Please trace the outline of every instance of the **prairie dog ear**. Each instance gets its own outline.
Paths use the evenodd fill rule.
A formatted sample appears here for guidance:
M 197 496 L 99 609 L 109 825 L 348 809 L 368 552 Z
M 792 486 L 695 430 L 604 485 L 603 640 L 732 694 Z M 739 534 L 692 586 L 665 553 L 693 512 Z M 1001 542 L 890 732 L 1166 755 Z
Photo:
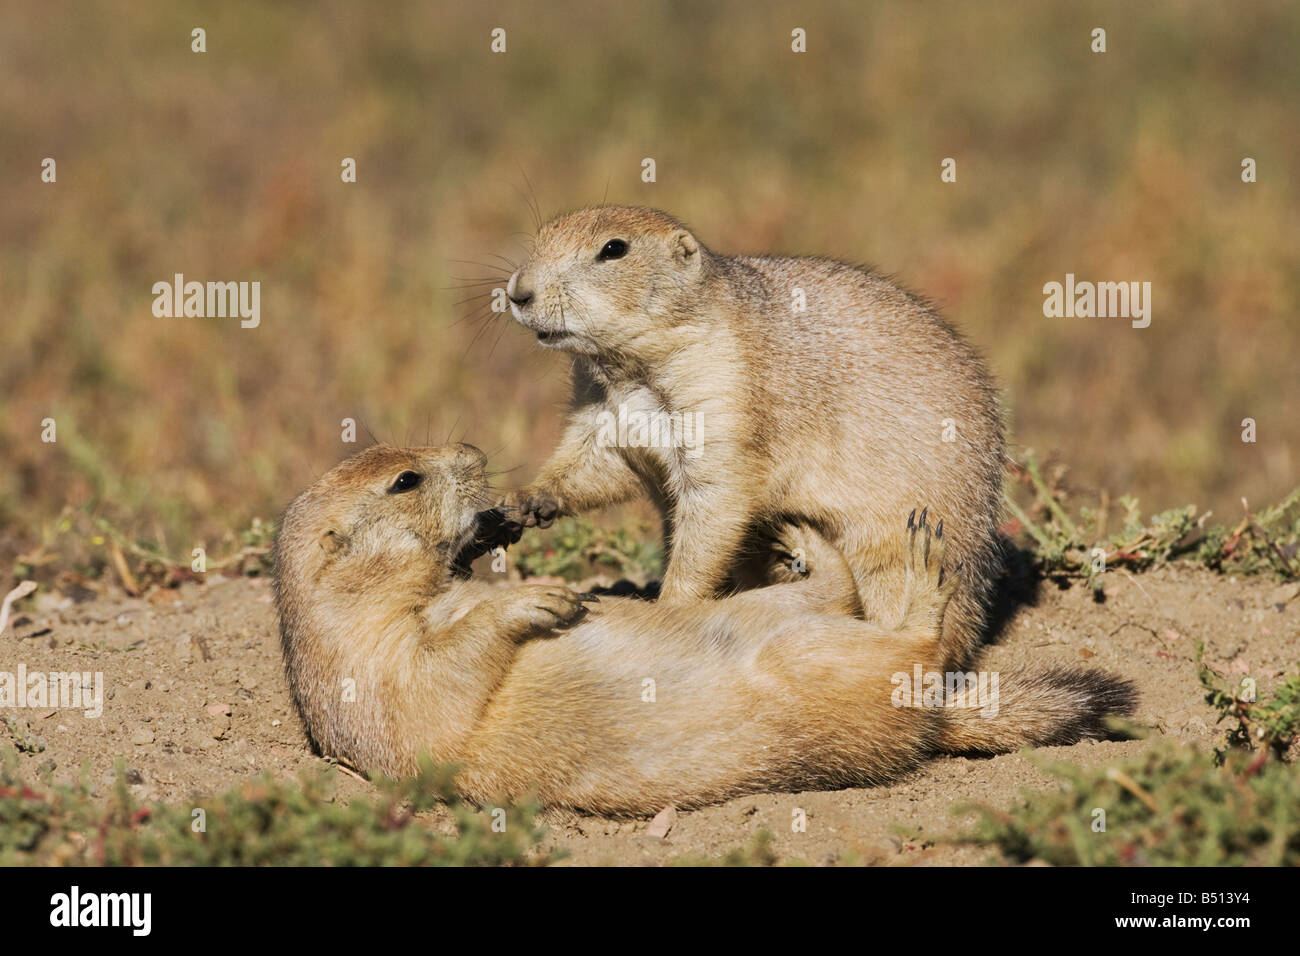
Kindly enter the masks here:
M 334 529 L 330 529 L 320 536 L 318 543 L 324 552 L 331 557 L 336 555 L 345 549 L 348 543 L 348 539 L 342 534 Z
M 692 234 L 685 230 L 677 230 L 671 238 L 671 245 L 675 261 L 680 265 L 692 268 L 698 267 L 700 261 L 699 248 L 699 243 Z

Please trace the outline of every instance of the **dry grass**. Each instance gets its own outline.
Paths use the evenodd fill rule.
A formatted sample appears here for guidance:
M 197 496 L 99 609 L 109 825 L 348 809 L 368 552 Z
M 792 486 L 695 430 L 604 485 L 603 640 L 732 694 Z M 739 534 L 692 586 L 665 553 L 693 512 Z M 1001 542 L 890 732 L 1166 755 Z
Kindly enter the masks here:
M 682 215 L 717 249 L 821 253 L 875 263 L 936 300 L 987 354 L 1005 388 L 1017 445 L 1062 452 L 1079 487 L 1136 493 L 1151 510 L 1192 501 L 1230 521 L 1242 498 L 1277 501 L 1294 484 L 1299 421 L 1300 186 L 1290 171 L 1300 150 L 1295 4 L 815 4 L 799 14 L 753 3 L 582 4 L 538 18 L 532 4 L 255 4 L 49 5 L 8 3 L 0 48 L 0 285 L 6 297 L 0 365 L 0 559 L 102 566 L 108 554 L 88 537 L 96 517 L 173 556 L 237 549 L 233 531 L 277 512 L 300 487 L 344 454 L 339 421 L 353 416 L 388 441 L 465 436 L 524 481 L 554 443 L 566 387 L 563 364 L 499 318 L 475 319 L 463 279 L 497 278 L 496 257 L 520 258 L 531 226 L 527 181 L 544 213 L 599 200 L 653 203 Z M 1070 271 L 1083 278 L 1152 281 L 1155 320 L 1141 332 L 1113 320 L 1045 320 L 1040 287 Z M 230 320 L 153 318 L 151 285 L 178 272 L 200 280 L 261 280 L 262 327 L 246 331 Z M 1260 183 L 1242 185 L 1238 165 L 1245 155 L 1258 159 Z M 1088 31 L 1106 26 L 1110 53 L 1088 53 Z M 809 30 L 809 54 L 789 53 L 790 27 Z M 939 160 L 958 158 L 958 184 L 939 183 Z M 506 26 L 510 52 L 492 56 L 488 33 Z M 339 182 L 342 157 L 359 159 L 359 183 Z M 43 156 L 58 159 L 58 184 L 38 182 Z M 641 157 L 657 158 L 659 183 L 639 182 Z M 1259 444 L 1240 443 L 1240 420 L 1257 419 Z M 192 27 L 207 28 L 208 53 L 189 52 Z M 58 443 L 39 441 L 44 417 L 57 419 Z

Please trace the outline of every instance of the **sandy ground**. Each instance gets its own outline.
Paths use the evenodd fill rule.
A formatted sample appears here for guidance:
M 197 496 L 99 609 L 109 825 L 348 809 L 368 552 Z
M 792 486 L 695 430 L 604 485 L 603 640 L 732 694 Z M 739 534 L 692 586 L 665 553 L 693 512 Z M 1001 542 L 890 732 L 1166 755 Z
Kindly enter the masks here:
M 1105 603 L 1095 603 L 1087 589 L 1045 582 L 1010 616 L 979 666 L 990 670 L 1026 660 L 1087 663 L 1134 679 L 1142 695 L 1137 720 L 1160 731 L 1147 739 L 1091 743 L 987 759 L 939 758 L 896 785 L 872 789 L 753 796 L 677 816 L 666 838 L 649 833 L 649 820 L 619 820 L 551 813 L 546 847 L 568 851 L 568 864 L 655 864 L 683 856 L 716 855 L 746 844 L 762 827 L 772 831 L 779 859 L 821 863 L 849 853 L 874 864 L 976 864 L 989 859 L 989 850 L 944 842 L 964 821 L 952 808 L 972 802 L 1013 809 L 1024 790 L 1050 788 L 1053 779 L 1035 764 L 1045 758 L 1099 766 L 1136 754 L 1163 736 L 1209 745 L 1218 733 L 1195 676 L 1193 661 L 1197 640 L 1206 642 L 1206 660 L 1226 674 L 1253 674 L 1264 694 L 1300 656 L 1300 587 L 1260 578 L 1235 580 L 1199 570 L 1168 568 L 1141 575 L 1109 574 Z M 294 779 L 299 771 L 327 765 L 312 754 L 294 713 L 282 674 L 270 589 L 264 579 L 219 579 L 137 598 L 85 589 L 71 597 L 40 592 L 0 637 L 0 671 L 78 671 L 104 674 L 103 714 L 96 718 L 50 706 L 0 710 L 0 740 L 6 715 L 45 741 L 44 751 L 20 757 L 27 771 L 52 765 L 55 780 L 72 781 L 86 763 L 96 785 L 111 779 L 114 760 L 122 756 L 140 799 L 187 800 L 265 771 Z M 365 781 L 343 778 L 338 795 L 349 800 L 372 789 Z M 792 831 L 795 810 L 807 813 L 806 832 Z

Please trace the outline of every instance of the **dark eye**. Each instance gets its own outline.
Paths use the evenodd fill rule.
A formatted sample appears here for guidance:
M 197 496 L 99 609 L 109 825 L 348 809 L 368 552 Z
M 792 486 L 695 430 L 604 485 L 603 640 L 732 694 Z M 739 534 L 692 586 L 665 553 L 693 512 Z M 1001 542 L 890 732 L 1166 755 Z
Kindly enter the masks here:
M 605 244 L 597 256 L 598 261 L 607 261 L 621 258 L 626 255 L 629 247 L 626 241 L 619 239 L 612 239 Z
M 394 494 L 405 492 L 415 488 L 419 485 L 422 477 L 419 473 L 407 470 L 403 472 L 397 477 L 389 488 L 387 493 Z

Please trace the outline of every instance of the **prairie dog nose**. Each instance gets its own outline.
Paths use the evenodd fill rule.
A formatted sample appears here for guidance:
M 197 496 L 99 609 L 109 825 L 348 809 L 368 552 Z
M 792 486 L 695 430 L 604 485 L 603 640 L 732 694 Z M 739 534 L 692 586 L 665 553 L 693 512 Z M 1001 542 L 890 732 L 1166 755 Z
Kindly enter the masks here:
M 534 293 L 530 283 L 521 278 L 522 270 L 513 273 L 506 288 L 508 298 L 517 306 L 525 306 L 533 299 Z

